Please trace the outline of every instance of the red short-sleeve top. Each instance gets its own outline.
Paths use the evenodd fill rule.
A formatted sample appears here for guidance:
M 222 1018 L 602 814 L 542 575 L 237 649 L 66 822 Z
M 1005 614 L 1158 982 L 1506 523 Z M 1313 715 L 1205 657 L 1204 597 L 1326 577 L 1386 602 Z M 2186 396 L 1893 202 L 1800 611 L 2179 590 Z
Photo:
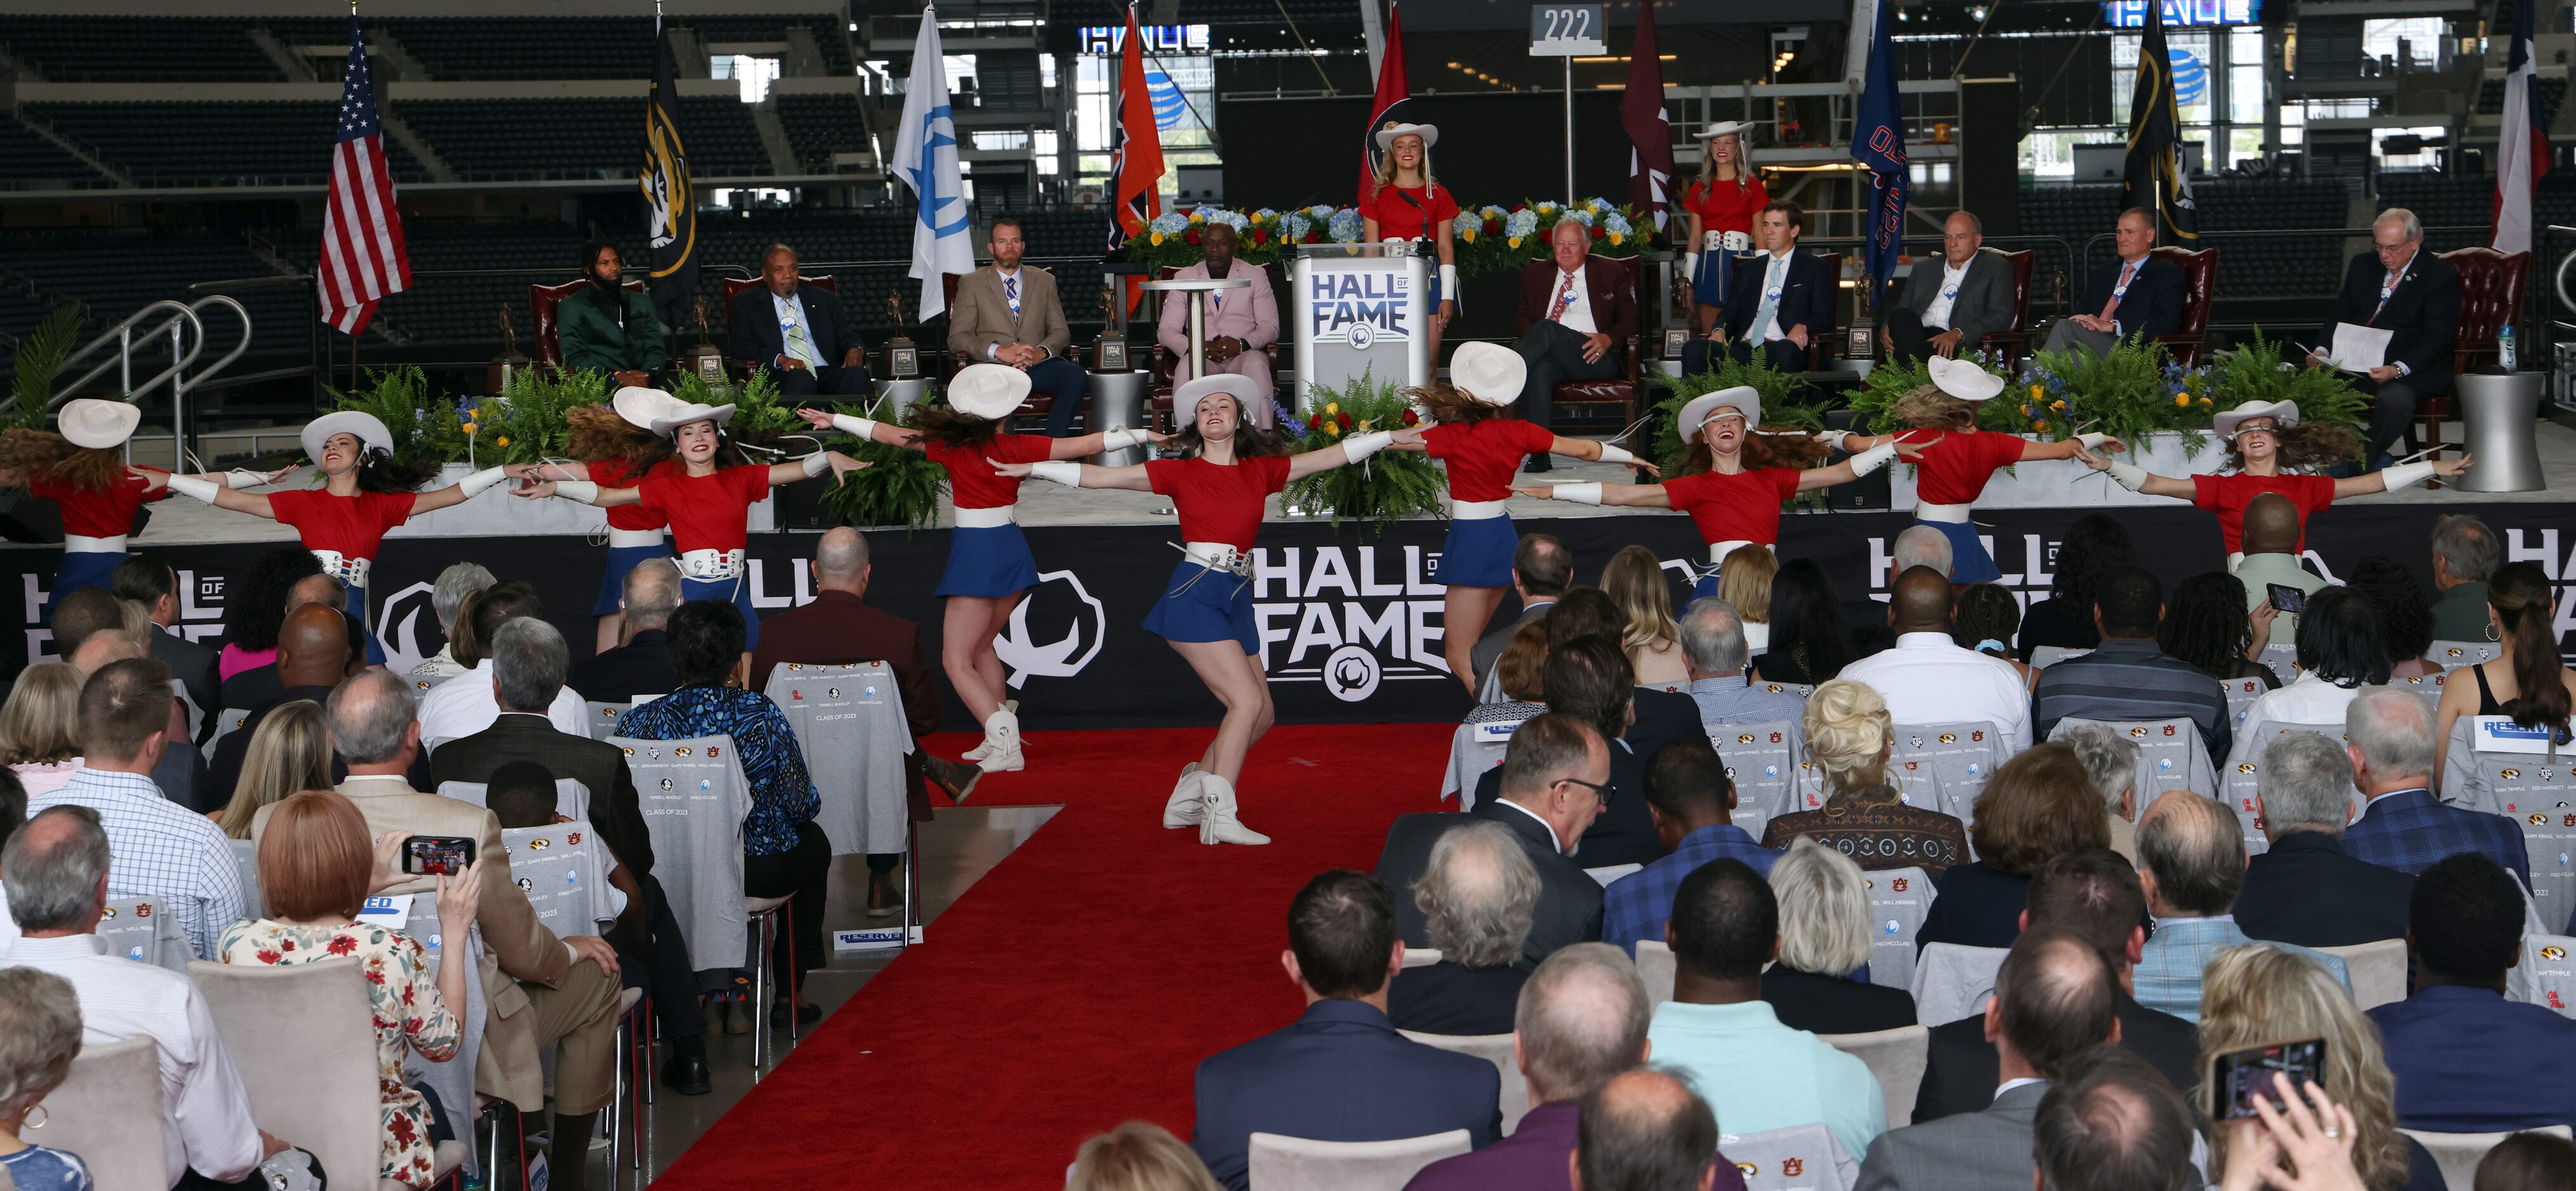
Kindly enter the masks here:
M 704 549 L 727 551 L 743 549 L 747 544 L 747 520 L 750 507 L 766 497 L 770 488 L 767 465 L 747 465 L 721 469 L 708 476 L 689 476 L 683 467 L 649 473 L 637 486 L 641 506 L 668 520 L 674 549 L 682 553 Z
M 639 469 L 627 460 L 615 459 L 587 464 L 587 473 L 602 490 L 637 486 L 645 475 L 675 471 L 680 467 L 677 462 L 667 458 L 649 468 Z M 608 527 L 618 530 L 639 531 L 660 529 L 667 523 L 661 515 L 638 504 L 614 506 L 606 510 Z
M 1266 498 L 1285 489 L 1291 464 L 1287 456 L 1254 456 L 1223 466 L 1199 458 L 1149 461 L 1145 464 L 1152 491 L 1172 498 L 1184 541 L 1222 543 L 1246 552 L 1252 548 L 1265 512 Z
M 1751 235 L 1759 212 L 1770 200 L 1766 188 L 1757 176 L 1739 183 L 1727 180 L 1712 180 L 1707 183 L 1693 182 L 1683 196 L 1682 207 L 1700 217 L 1703 231 L 1732 231 Z M 1697 251 L 1700 245 L 1689 245 L 1690 250 Z
M 1461 210 L 1449 191 L 1435 183 L 1426 189 L 1390 186 L 1374 188 L 1362 198 L 1358 208 L 1363 217 L 1379 222 L 1379 238 L 1436 239 L 1438 225 L 1455 219 Z
M 1706 544 L 1740 540 L 1767 546 L 1777 544 L 1781 503 L 1797 493 L 1801 472 L 1793 468 L 1773 468 L 1730 474 L 1711 472 L 1668 478 L 1662 482 L 1672 507 L 1689 514 Z
M 1430 457 L 1446 460 L 1449 489 L 1454 500 L 1472 502 L 1506 500 L 1510 483 L 1526 455 L 1548 453 L 1555 438 L 1548 428 L 1517 418 L 1494 417 L 1474 422 L 1437 424 L 1425 431 L 1424 438 Z
M 1996 469 L 2019 462 L 2027 441 L 2015 435 L 1992 431 L 1970 433 L 1931 428 L 1916 428 L 1897 435 L 1898 440 L 1925 446 L 1922 454 L 1910 461 L 1918 468 L 1917 483 L 1918 500 L 1923 503 L 1949 505 L 1971 505 L 1980 495 Z
M 362 491 L 345 498 L 319 488 L 269 494 L 268 499 L 276 521 L 297 528 L 303 545 L 309 550 L 329 550 L 350 558 L 374 559 L 385 532 L 406 522 L 415 507 L 418 493 Z
M 954 504 L 959 509 L 1008 507 L 1014 505 L 1023 479 L 997 474 L 986 460 L 1010 463 L 1048 462 L 1055 440 L 1045 436 L 998 433 L 988 444 L 976 447 L 957 447 L 929 440 L 921 442 L 925 455 L 948 470 Z
M 130 474 L 120 475 L 115 485 L 103 491 L 40 479 L 29 483 L 29 495 L 56 502 L 65 533 L 86 537 L 115 537 L 130 533 L 135 512 L 142 504 L 165 499 L 172 494 L 168 488 L 149 492 L 150 482 Z
M 2297 474 L 2266 476 L 2237 473 L 2221 475 L 2196 475 L 2191 477 L 2195 491 L 2192 503 L 2217 515 L 2227 553 L 2240 552 L 2243 515 L 2247 504 L 2258 495 L 2273 491 L 2291 500 L 2298 510 L 2302 528 L 2299 548 L 2304 551 L 2304 528 L 2309 516 L 2330 506 L 2334 498 L 2336 482 L 2330 477 Z

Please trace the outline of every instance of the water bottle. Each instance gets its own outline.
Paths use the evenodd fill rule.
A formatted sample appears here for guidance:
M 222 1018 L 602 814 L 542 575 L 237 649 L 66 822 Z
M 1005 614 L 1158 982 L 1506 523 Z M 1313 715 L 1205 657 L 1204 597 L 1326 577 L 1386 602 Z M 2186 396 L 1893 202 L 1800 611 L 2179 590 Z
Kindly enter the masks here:
M 2503 372 L 2510 374 L 2516 371 L 2515 328 L 2509 323 L 2498 329 L 2498 363 Z

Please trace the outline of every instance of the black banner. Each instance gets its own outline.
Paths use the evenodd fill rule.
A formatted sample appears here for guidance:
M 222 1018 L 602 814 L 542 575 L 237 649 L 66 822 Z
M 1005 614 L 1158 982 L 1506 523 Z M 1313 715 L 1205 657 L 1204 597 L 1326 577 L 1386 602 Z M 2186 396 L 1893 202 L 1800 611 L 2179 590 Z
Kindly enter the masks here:
M 1281 722 L 1329 723 L 1454 720 L 1470 706 L 1464 686 L 1446 672 L 1438 564 L 1445 523 L 1409 522 L 1384 535 L 1300 521 L 1265 526 L 1252 582 L 1267 672 Z M 998 645 L 1031 730 L 1210 725 L 1219 709 L 1177 654 L 1140 625 L 1179 560 L 1168 526 L 1031 528 L 1041 579 Z M 604 552 L 577 537 L 392 539 L 377 560 L 374 627 L 401 670 L 444 643 L 428 598 L 438 571 L 461 559 L 534 584 L 578 658 L 589 654 Z M 2475 513 L 2500 533 L 2508 561 L 2534 561 L 2556 580 L 2576 572 L 2576 522 L 2565 503 L 2354 505 L 2316 517 L 2308 535 L 2309 565 L 2331 578 L 2369 554 L 2385 554 L 2411 568 L 2430 595 L 2429 531 L 2442 512 Z M 1885 592 L 1892 537 L 1911 523 L 1908 515 L 1835 513 L 1784 518 L 1782 556 L 1818 559 L 1847 595 Z M 1642 542 L 1668 561 L 1677 605 L 1688 598 L 1684 565 L 1705 555 L 1690 522 L 1676 514 L 1639 514 L 1523 521 L 1521 531 L 1554 533 L 1576 553 L 1578 579 L 1591 583 L 1617 548 Z M 869 602 L 922 623 L 929 657 L 938 657 L 941 606 L 931 593 L 946 559 L 947 532 L 869 534 L 875 562 Z M 1979 520 L 2008 586 L 2029 599 L 2046 597 L 2057 543 L 2084 508 L 1980 511 Z M 197 640 L 221 639 L 226 586 L 275 542 L 153 547 L 182 573 L 182 629 Z M 2209 514 L 2181 506 L 2121 512 L 2142 558 L 2168 582 L 2223 566 L 2221 543 Z M 811 600 L 810 536 L 756 533 L 750 542 L 752 596 L 765 615 Z M 0 548 L 0 567 L 12 571 L 26 662 L 53 656 L 39 615 L 59 553 L 47 547 Z M 2563 587 L 2556 619 L 2562 637 L 2576 630 L 2576 599 Z M 952 696 L 945 715 L 949 728 L 973 727 Z

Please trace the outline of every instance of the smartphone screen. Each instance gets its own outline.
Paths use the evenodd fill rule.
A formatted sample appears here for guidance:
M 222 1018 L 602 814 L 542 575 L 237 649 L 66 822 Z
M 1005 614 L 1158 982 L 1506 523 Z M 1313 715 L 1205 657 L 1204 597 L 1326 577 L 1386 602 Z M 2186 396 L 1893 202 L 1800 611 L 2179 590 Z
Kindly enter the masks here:
M 2210 1086 L 2214 1101 L 2212 1117 L 2223 1120 L 2253 1117 L 2252 1097 L 2259 1094 L 2276 1102 L 2280 1093 L 2273 1080 L 2274 1073 L 2286 1074 L 2295 1090 L 2312 1081 L 2322 1085 L 2325 1043 L 2321 1038 L 2268 1045 L 2224 1053 L 2213 1058 Z
M 2268 600 L 2278 612 L 2293 614 L 2304 613 L 2304 591 L 2294 586 L 2270 582 L 2267 586 Z
M 465 837 L 413 836 L 405 842 L 403 871 L 409 874 L 424 875 L 454 875 L 460 873 L 474 861 L 475 840 Z

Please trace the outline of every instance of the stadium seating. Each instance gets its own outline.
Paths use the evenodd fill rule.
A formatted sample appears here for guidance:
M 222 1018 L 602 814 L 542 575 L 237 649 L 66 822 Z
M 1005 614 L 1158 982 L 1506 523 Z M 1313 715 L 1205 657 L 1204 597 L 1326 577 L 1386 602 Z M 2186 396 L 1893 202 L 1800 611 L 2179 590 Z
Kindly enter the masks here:
M 248 37 L 249 22 L 219 18 L 173 18 L 146 22 L 114 17 L 12 15 L 0 19 L 0 43 L 11 56 L 52 82 L 189 81 L 218 82 L 288 82 L 286 74 Z
M 394 102 L 391 109 L 432 144 L 438 153 L 463 179 L 514 178 L 632 177 L 642 156 L 643 104 L 635 99 L 577 98 L 535 102 L 523 100 L 407 100 Z
M 813 174 L 833 173 L 831 160 L 834 153 L 868 151 L 872 148 L 856 102 L 850 96 L 831 94 L 782 93 L 777 96 L 777 110 L 802 169 Z
M 87 165 L 13 118 L 0 118 L 0 187 L 21 188 L 51 188 L 106 184 L 106 180 Z
M 26 105 L 26 113 L 146 184 L 292 185 L 327 181 L 336 129 L 334 102 L 189 102 L 143 101 L 112 103 L 54 103 Z M 426 172 L 400 144 L 388 138 L 384 144 L 389 168 L 397 182 L 426 180 Z
M 699 178 L 767 176 L 776 173 L 748 108 L 733 96 L 694 96 L 682 98 L 680 118 L 692 175 Z M 629 102 L 623 139 L 628 148 L 630 171 L 640 156 L 643 105 Z
M 563 79 L 627 79 L 651 77 L 652 19 L 641 17 L 418 18 L 397 19 L 386 24 L 401 45 L 437 79 L 474 80 Z

